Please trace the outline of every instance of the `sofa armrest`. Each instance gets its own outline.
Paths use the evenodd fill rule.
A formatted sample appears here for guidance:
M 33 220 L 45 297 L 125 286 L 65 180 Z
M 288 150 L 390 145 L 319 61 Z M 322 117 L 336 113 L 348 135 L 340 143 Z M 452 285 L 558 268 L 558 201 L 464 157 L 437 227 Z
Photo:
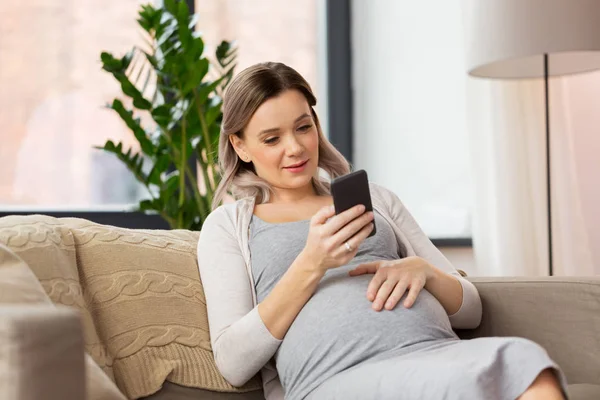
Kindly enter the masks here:
M 600 277 L 591 278 L 573 278 L 551 277 L 549 278 L 468 278 L 478 288 L 483 304 L 483 317 L 481 325 L 477 329 L 460 331 L 459 335 L 464 339 L 486 336 L 516 336 L 530 339 L 543 346 L 564 371 L 569 383 L 587 383 L 600 384 Z
M 0 399 L 29 400 L 39 399 L 56 400 L 81 400 L 86 398 L 83 338 L 79 317 L 76 312 L 65 307 L 56 308 L 45 305 L 40 306 L 20 305 L 2 305 L 0 309 Z

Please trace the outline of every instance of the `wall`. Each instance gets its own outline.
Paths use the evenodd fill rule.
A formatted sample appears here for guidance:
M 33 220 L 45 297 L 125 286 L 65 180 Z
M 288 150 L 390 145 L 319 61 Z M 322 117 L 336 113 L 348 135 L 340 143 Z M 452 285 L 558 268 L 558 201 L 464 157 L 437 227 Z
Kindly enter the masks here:
M 465 74 L 463 53 L 460 8 L 450 2 L 427 0 L 417 2 L 392 0 L 365 1 L 353 0 L 352 5 L 352 31 L 355 150 L 355 167 L 367 169 L 370 180 L 382 184 L 397 193 L 430 237 L 469 237 L 471 233 L 471 187 L 465 113 Z M 434 13 L 429 12 L 433 6 L 438 10 Z
M 483 275 L 478 269 L 473 249 L 469 247 L 444 247 L 439 249 L 444 255 L 453 265 L 456 269 L 460 269 L 466 272 L 468 276 L 478 276 Z
M 571 177 L 575 184 L 574 186 L 578 192 L 580 210 L 585 232 L 587 236 L 586 250 L 590 252 L 593 267 L 590 273 L 600 274 L 600 209 L 600 107 L 599 103 L 600 95 L 600 72 L 594 72 L 555 79 L 552 83 L 551 90 L 560 84 L 564 98 L 562 102 L 555 102 L 551 107 L 564 107 L 563 113 L 566 113 L 568 121 L 567 128 L 562 132 L 553 131 L 553 135 L 567 135 L 570 143 L 574 166 L 574 173 Z M 581 247 L 584 243 L 574 243 L 572 245 Z
M 471 188 L 465 112 L 465 81 L 459 8 L 447 2 L 431 0 L 416 2 L 393 0 L 364 1 L 354 0 L 352 4 L 352 32 L 355 147 L 355 167 L 367 169 L 370 180 L 381 184 L 396 192 L 430 237 L 470 236 Z M 472 248 L 440 248 L 456 268 L 462 269 L 472 276 L 478 273 Z M 429 12 L 432 7 L 439 10 L 435 13 Z

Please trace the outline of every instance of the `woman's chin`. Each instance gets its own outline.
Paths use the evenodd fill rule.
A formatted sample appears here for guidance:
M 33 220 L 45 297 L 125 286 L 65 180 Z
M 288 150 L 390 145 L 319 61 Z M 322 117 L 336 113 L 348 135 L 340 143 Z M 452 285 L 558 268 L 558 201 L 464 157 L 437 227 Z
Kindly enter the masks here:
M 312 175 L 306 174 L 299 175 L 291 177 L 283 177 L 280 182 L 282 187 L 289 189 L 302 189 L 311 184 L 312 184 Z

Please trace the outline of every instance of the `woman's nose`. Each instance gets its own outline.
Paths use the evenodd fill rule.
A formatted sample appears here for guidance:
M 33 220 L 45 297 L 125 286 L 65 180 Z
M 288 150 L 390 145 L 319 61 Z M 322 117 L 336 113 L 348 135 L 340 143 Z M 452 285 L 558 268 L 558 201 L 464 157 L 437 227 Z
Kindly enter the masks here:
M 290 135 L 286 145 L 286 152 L 290 155 L 296 155 L 301 154 L 304 150 L 304 148 L 294 135 Z

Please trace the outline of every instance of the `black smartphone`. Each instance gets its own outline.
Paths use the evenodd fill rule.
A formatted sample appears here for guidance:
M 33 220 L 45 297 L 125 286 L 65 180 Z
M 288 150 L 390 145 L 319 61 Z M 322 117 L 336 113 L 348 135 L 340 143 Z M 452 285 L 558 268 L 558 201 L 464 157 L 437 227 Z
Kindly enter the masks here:
M 365 212 L 373 211 L 370 193 L 367 173 L 363 170 L 358 170 L 334 179 L 331 184 L 331 193 L 333 198 L 335 213 L 338 214 L 357 205 L 361 204 L 365 206 Z M 374 228 L 368 237 L 375 235 L 376 231 L 374 224 Z

